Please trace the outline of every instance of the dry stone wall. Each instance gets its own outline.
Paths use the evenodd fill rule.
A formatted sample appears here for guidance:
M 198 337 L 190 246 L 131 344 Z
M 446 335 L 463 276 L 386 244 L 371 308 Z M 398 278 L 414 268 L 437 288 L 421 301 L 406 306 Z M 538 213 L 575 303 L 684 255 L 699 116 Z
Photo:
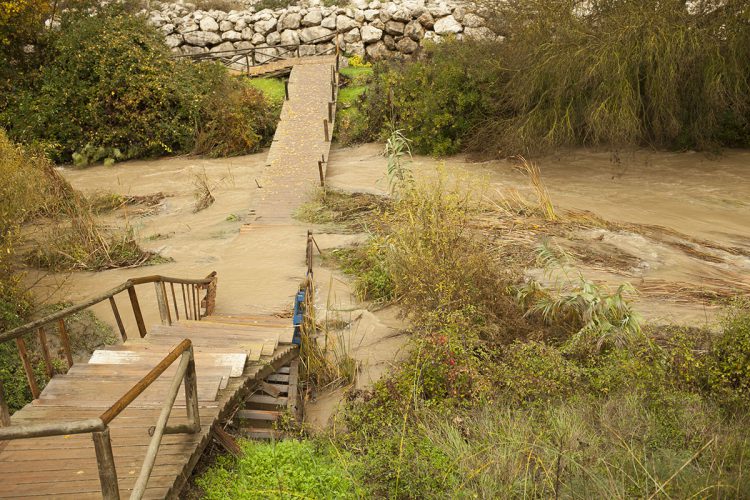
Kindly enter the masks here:
M 302 56 L 323 53 L 334 47 L 333 39 L 317 40 L 338 31 L 338 44 L 345 53 L 377 60 L 393 57 L 408 57 L 418 52 L 427 39 L 438 43 L 446 37 L 495 38 L 494 33 L 485 26 L 485 21 L 464 5 L 440 0 L 396 0 L 387 2 L 360 0 L 354 0 L 347 7 L 313 5 L 259 10 L 252 6 L 245 9 L 226 12 L 217 10 L 196 10 L 195 5 L 188 3 L 153 3 L 154 10 L 145 13 L 150 22 L 164 34 L 167 45 L 176 53 L 189 54 L 230 51 L 237 49 L 264 48 L 259 53 L 266 58 L 286 52 L 281 46 L 299 47 L 299 52 Z

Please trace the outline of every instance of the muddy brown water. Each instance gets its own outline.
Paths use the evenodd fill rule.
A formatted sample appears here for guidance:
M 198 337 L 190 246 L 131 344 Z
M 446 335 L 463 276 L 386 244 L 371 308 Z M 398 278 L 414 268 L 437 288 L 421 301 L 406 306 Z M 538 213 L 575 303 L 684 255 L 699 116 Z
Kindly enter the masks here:
M 145 195 L 162 191 L 168 196 L 155 212 L 144 212 L 141 207 L 127 207 L 103 218 L 105 223 L 132 226 L 145 249 L 157 251 L 175 261 L 149 267 L 56 275 L 29 274 L 29 280 L 41 279 L 36 294 L 51 301 L 78 301 L 136 276 L 158 274 L 179 277 L 202 277 L 217 270 L 219 279 L 217 307 L 220 312 L 289 312 L 293 295 L 305 273 L 304 248 L 297 248 L 300 235 L 309 227 L 301 223 L 265 230 L 251 238 L 243 238 L 239 232 L 260 192 L 256 184 L 267 158 L 264 153 L 227 159 L 183 157 L 127 162 L 110 167 L 98 166 L 82 170 L 62 169 L 63 175 L 77 188 L 87 193 L 112 192 L 127 195 Z M 674 246 L 636 232 L 599 229 L 582 230 L 573 243 L 606 253 L 621 253 L 626 272 L 611 272 L 595 265 L 581 270 L 589 277 L 616 285 L 626 279 L 636 285 L 687 283 L 697 289 L 710 280 L 735 280 L 750 287 L 750 209 L 750 151 L 728 151 L 713 159 L 699 153 L 659 153 L 642 151 L 618 154 L 578 150 L 537 160 L 553 201 L 561 209 L 588 210 L 605 219 L 622 223 L 662 226 L 696 239 L 742 250 L 739 254 L 718 253 L 717 263 L 698 259 Z M 327 268 L 316 273 L 318 315 L 349 325 L 329 334 L 364 365 L 357 386 L 367 387 L 404 355 L 405 336 L 398 334 L 403 325 L 394 308 L 374 312 L 354 298 L 347 278 Z M 465 183 L 476 183 L 487 194 L 514 188 L 530 194 L 527 179 L 508 161 L 473 163 L 463 155 L 443 160 L 415 156 L 412 166 L 417 177 L 432 176 L 440 167 Z M 333 149 L 328 170 L 328 185 L 338 189 L 379 193 L 388 192 L 381 144 Z M 711 322 L 718 308 L 709 300 L 687 300 L 657 293 L 640 296 L 638 308 L 648 320 L 700 324 Z M 321 394 L 317 403 L 307 405 L 307 419 L 313 426 L 323 426 L 341 398 L 339 392 Z M 217 202 L 199 213 L 194 213 L 194 175 L 205 170 Z M 333 248 L 362 240 L 362 235 L 322 234 L 316 236 L 321 248 Z M 159 321 L 152 290 L 144 290 L 141 302 L 148 324 Z M 104 320 L 113 323 L 107 303 L 93 309 Z M 132 331 L 134 321 L 125 313 L 126 326 Z M 700 248 L 714 254 L 719 251 Z

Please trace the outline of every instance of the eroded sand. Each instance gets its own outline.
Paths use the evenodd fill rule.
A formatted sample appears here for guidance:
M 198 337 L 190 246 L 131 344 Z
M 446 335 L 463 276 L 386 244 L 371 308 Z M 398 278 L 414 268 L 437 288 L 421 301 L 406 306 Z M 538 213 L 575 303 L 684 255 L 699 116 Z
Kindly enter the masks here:
M 217 309 L 221 312 L 264 311 L 274 313 L 287 312 L 305 270 L 303 239 L 308 226 L 303 223 L 260 229 L 249 238 L 239 232 L 260 192 L 256 185 L 265 161 L 265 153 L 228 159 L 176 158 L 132 162 L 63 172 L 75 187 L 91 194 L 96 191 L 144 195 L 161 191 L 169 196 L 154 214 L 142 214 L 139 207 L 123 209 L 105 218 L 111 224 L 131 224 L 144 246 L 175 261 L 145 268 L 43 277 L 38 295 L 54 294 L 52 300 L 77 301 L 118 284 L 130 277 L 155 274 L 183 277 L 202 277 L 215 270 L 219 276 Z M 608 220 L 627 223 L 664 226 L 694 238 L 750 252 L 750 151 L 729 151 L 715 160 L 698 153 L 677 154 L 640 152 L 617 157 L 606 153 L 579 151 L 538 160 L 553 200 L 560 208 L 588 210 Z M 707 248 L 718 255 L 713 263 L 688 254 L 672 244 L 628 231 L 588 230 L 562 243 L 575 248 L 576 244 L 605 254 L 622 253 L 623 265 L 614 272 L 595 265 L 582 269 L 589 276 L 615 285 L 627 279 L 635 285 L 687 283 L 698 288 L 714 281 L 735 279 L 750 287 L 750 257 Z M 336 271 L 323 268 L 316 270 L 318 317 L 338 320 L 346 328 L 329 332 L 363 364 L 358 387 L 368 386 L 404 355 L 405 337 L 399 333 L 403 325 L 394 308 L 373 311 L 353 298 L 348 279 Z M 384 193 L 388 190 L 381 144 L 332 150 L 327 185 L 345 190 Z M 461 155 L 441 162 L 425 157 L 414 158 L 414 169 L 418 176 L 434 175 L 441 163 L 451 175 L 477 186 L 489 195 L 512 187 L 528 193 L 528 182 L 508 161 L 473 163 Z M 708 322 L 717 309 L 709 300 L 679 300 L 654 293 L 642 295 L 638 309 L 650 320 L 698 324 Z M 340 391 L 317 395 L 317 401 L 307 404 L 307 421 L 314 427 L 324 426 L 340 399 Z M 205 211 L 193 214 L 193 174 L 205 169 L 217 201 Z M 323 250 L 361 241 L 361 236 L 317 233 L 316 240 Z M 140 299 L 148 324 L 159 321 L 152 291 L 143 289 Z M 94 309 L 103 320 L 113 323 L 107 303 Z M 135 326 L 127 313 L 123 315 L 129 329 Z

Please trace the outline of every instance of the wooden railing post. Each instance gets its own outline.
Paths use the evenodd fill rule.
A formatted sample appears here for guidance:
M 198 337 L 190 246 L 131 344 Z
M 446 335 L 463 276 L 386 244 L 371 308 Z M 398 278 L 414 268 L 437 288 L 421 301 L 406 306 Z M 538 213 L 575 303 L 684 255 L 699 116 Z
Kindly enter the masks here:
M 63 349 L 68 365 L 68 370 L 72 367 L 74 363 L 71 350 L 69 337 L 67 333 L 64 317 L 58 320 L 58 330 Z
M 16 338 L 19 355 L 21 359 L 26 375 L 30 390 L 34 399 L 38 398 L 40 394 L 33 369 L 29 360 L 25 342 L 21 337 Z
M 285 100 L 289 100 L 290 99 L 289 92 L 289 84 L 288 80 L 286 80 L 284 81 L 285 93 Z
M 92 433 L 92 437 L 95 449 L 102 493 L 102 497 L 106 500 L 120 500 L 119 489 L 117 474 L 111 444 L 109 428 L 108 427 L 101 431 Z
M 329 142 L 330 141 L 329 130 L 329 123 L 327 119 L 324 119 L 323 123 L 324 131 L 324 136 L 325 142 Z
M 211 282 L 206 286 L 207 290 L 205 298 L 205 316 L 211 315 L 215 310 L 217 289 L 218 285 L 218 276 L 215 271 L 210 274 L 206 277 L 211 279 Z
M 45 364 L 45 368 L 47 376 L 50 379 L 54 376 L 54 369 L 51 358 L 47 341 L 46 333 L 43 326 L 38 329 L 38 337 L 43 358 Z
M 7 405 L 7 402 L 2 380 L 0 380 L 0 427 L 9 427 L 11 424 L 9 409 Z
M 189 360 L 184 380 L 187 416 L 188 421 L 188 425 L 192 427 L 193 432 L 199 432 L 201 427 L 200 421 L 199 410 L 197 386 L 197 376 L 195 367 L 193 347 L 191 346 L 188 351 L 189 353 Z
M 328 104 L 329 122 L 333 123 L 334 119 L 334 111 L 335 103 L 331 101 L 330 100 Z
M 134 316 L 136 321 L 140 336 L 145 337 L 147 332 L 140 307 L 135 289 L 135 288 L 132 284 L 128 289 L 128 293 L 133 311 Z
M 115 319 L 123 342 L 127 341 L 127 336 L 126 331 L 123 324 L 114 296 L 108 298 L 112 309 L 113 315 Z
M 162 325 L 171 325 L 171 317 L 168 305 L 168 300 L 165 287 L 163 281 L 156 281 L 154 283 L 157 302 L 158 307 L 161 321 Z

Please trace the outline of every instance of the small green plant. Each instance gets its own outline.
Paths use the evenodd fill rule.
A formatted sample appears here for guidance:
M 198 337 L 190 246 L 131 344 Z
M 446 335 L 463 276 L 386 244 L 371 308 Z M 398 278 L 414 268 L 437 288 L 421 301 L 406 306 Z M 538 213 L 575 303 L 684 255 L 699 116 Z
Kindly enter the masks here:
M 350 67 L 357 68 L 372 68 L 372 63 L 365 61 L 363 57 L 359 55 L 354 55 L 348 59 Z
M 548 324 L 553 322 L 569 325 L 576 330 L 568 342 L 570 349 L 576 352 L 600 351 L 605 345 L 623 347 L 629 345 L 642 336 L 639 316 L 633 309 L 628 297 L 636 291 L 631 285 L 626 283 L 619 286 L 616 291 L 610 293 L 594 283 L 584 278 L 581 273 L 570 269 L 566 254 L 560 250 L 556 251 L 548 243 L 544 243 L 537 248 L 537 259 L 548 277 L 553 277 L 554 273 L 558 273 L 552 290 L 547 290 L 538 281 L 532 280 L 518 288 L 517 299 L 530 315 L 539 314 Z
M 727 313 L 722 324 L 722 333 L 712 346 L 707 359 L 708 384 L 710 389 L 729 407 L 747 408 L 750 400 L 750 305 L 747 301 L 737 300 Z
M 411 141 L 405 137 L 401 130 L 393 130 L 390 135 L 386 143 L 384 153 L 387 158 L 387 174 L 389 182 L 389 188 L 392 194 L 407 187 L 413 180 L 413 175 L 409 166 L 411 158 Z
M 204 492 L 206 499 L 221 499 L 232 498 L 256 499 L 323 498 L 357 498 L 361 492 L 357 487 L 348 471 L 344 457 L 337 456 L 329 447 L 324 446 L 317 447 L 314 443 L 307 441 L 287 440 L 273 443 L 242 442 L 243 456 L 236 461 L 229 457 L 220 457 L 217 463 L 198 478 L 196 482 Z

